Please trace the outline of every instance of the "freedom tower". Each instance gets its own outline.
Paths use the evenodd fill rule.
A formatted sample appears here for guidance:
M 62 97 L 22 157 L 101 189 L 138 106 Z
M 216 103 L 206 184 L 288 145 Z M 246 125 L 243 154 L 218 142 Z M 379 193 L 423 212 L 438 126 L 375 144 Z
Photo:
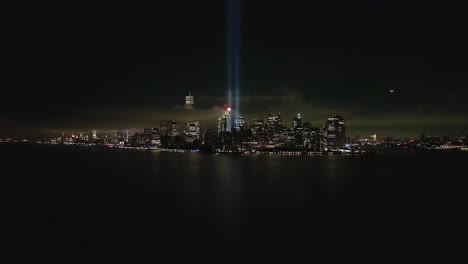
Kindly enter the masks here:
M 227 71 L 227 86 L 228 106 L 233 108 L 234 121 L 240 119 L 240 104 L 239 100 L 240 94 L 240 50 L 240 4 L 240 0 L 227 0 Z M 232 130 L 232 123 L 228 122 L 226 128 L 227 132 Z

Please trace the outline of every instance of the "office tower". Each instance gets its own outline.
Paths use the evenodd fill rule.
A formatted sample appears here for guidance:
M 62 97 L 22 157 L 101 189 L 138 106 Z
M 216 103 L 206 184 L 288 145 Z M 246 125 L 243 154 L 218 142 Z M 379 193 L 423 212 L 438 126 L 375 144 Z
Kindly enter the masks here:
M 194 107 L 194 98 L 191 94 L 190 87 L 191 89 L 191 82 L 189 79 L 188 86 L 188 94 L 185 98 L 185 108 L 188 109 L 193 109 Z
M 231 132 L 232 125 L 231 112 L 231 108 L 226 105 L 228 104 L 224 104 L 223 109 L 224 107 L 224 113 L 222 117 L 218 118 L 218 133 L 224 131 Z
M 178 136 L 180 135 L 179 128 L 179 124 L 177 122 L 173 121 L 170 123 L 170 127 L 169 136 L 174 137 Z
M 150 128 L 144 128 L 143 133 L 145 135 L 152 135 L 153 133 L 152 129 Z
M 169 136 L 170 134 L 171 124 L 175 121 L 170 120 L 160 121 L 160 135 L 163 136 Z
M 322 135 L 320 131 L 320 128 L 316 127 L 311 127 L 309 130 L 310 135 L 310 139 L 308 147 L 311 151 L 317 152 L 321 152 L 322 150 L 321 145 L 322 147 Z
M 346 142 L 345 129 L 345 119 L 342 117 L 333 115 L 333 116 L 328 118 L 324 130 L 326 143 L 326 147 L 328 151 L 335 151 L 340 148 L 343 148 Z
M 153 146 L 160 147 L 161 145 L 161 140 L 159 130 L 158 128 L 152 128 L 152 133 L 150 137 L 150 145 Z
M 124 131 L 120 130 L 117 130 L 115 134 L 115 140 L 113 141 L 118 142 L 122 142 L 122 144 L 125 140 L 125 136 Z
M 187 121 L 186 124 L 186 133 L 185 131 L 186 137 L 186 142 L 192 143 L 193 142 L 200 139 L 200 123 L 197 121 Z
M 274 114 L 275 113 L 271 113 L 267 115 L 266 126 L 267 124 L 267 129 L 271 132 L 275 133 L 279 133 L 282 129 L 282 118 L 280 113 Z
M 302 127 L 298 126 L 297 126 L 293 129 L 294 135 L 294 143 L 296 148 L 300 148 L 304 147 L 304 130 Z
M 296 117 L 293 120 L 293 129 L 298 129 L 296 128 L 302 127 L 302 121 L 300 113 L 298 113 Z
M 92 130 L 92 139 L 95 140 L 97 139 L 97 130 Z
M 220 132 L 226 131 L 226 119 L 223 117 L 219 117 L 217 123 L 217 130 L 218 134 Z
M 127 129 L 124 133 L 124 140 L 125 142 L 129 142 L 130 134 L 129 136 L 130 133 Z
M 260 119 L 253 119 L 253 122 L 251 128 L 253 138 L 254 137 L 259 137 L 261 136 L 264 129 L 264 121 Z
M 240 118 L 236 118 L 234 122 L 235 125 L 235 129 L 239 131 L 240 130 L 244 128 L 245 126 L 245 121 L 244 117 L 240 116 L 238 117 Z

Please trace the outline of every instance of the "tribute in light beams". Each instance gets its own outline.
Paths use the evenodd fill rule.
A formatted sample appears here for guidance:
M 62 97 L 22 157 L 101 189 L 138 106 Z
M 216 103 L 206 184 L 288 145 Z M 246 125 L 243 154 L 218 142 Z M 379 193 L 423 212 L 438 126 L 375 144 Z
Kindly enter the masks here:
M 240 0 L 228 0 L 227 9 L 227 16 L 228 20 L 227 27 L 228 37 L 227 43 L 228 63 L 228 89 L 227 93 L 228 97 L 228 105 L 234 108 L 234 120 L 239 119 L 240 107 L 239 99 L 240 95 L 240 82 L 239 65 L 240 51 L 239 53 L 240 45 L 240 28 L 239 23 L 240 9 L 239 11 Z M 232 125 L 229 121 L 226 127 L 227 131 L 231 131 Z M 234 105 L 233 102 L 233 89 L 234 91 Z

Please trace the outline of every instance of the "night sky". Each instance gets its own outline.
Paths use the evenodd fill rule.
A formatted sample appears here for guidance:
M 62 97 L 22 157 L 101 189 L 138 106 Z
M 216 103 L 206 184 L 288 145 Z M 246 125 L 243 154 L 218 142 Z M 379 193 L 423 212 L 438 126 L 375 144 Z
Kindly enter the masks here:
M 242 1 L 240 11 L 240 85 L 242 115 L 250 122 L 252 118 L 265 117 L 268 112 L 281 112 L 286 126 L 298 111 L 314 126 L 321 126 L 329 115 L 339 114 L 347 118 L 348 136 L 367 136 L 375 131 L 380 136 L 418 136 L 422 133 L 455 136 L 468 129 L 467 87 L 468 49 L 466 8 L 447 1 L 347 1 L 343 3 L 332 1 L 316 4 L 311 1 Z M 64 5 L 10 6 L 3 7 L 6 14 L 2 17 L 1 48 L 1 71 L 0 136 L 25 135 L 50 135 L 70 130 L 111 129 L 158 127 L 161 119 L 173 119 L 184 121 L 189 118 L 201 121 L 203 128 L 213 128 L 226 100 L 227 74 L 227 44 L 226 1 L 157 1 L 151 6 L 100 6 L 76 3 Z M 195 97 L 196 109 L 188 113 L 183 107 L 188 79 L 192 80 L 192 93 Z

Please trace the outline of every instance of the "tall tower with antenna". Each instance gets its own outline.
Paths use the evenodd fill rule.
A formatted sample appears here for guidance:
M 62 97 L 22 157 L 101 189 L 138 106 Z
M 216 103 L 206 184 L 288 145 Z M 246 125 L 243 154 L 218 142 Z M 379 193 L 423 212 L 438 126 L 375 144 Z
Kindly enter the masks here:
M 194 107 L 194 98 L 191 94 L 191 90 L 190 92 L 191 86 L 191 80 L 189 80 L 188 83 L 188 94 L 185 98 L 185 108 L 188 109 L 193 109 Z

